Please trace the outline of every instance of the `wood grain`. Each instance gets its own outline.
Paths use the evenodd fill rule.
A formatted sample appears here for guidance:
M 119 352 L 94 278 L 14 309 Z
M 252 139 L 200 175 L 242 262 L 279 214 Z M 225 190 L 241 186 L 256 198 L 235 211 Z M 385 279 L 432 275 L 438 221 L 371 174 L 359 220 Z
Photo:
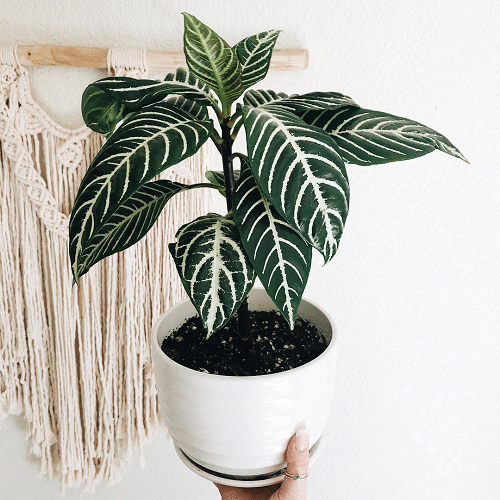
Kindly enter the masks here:
M 44 45 L 27 45 L 17 47 L 17 53 L 19 61 L 23 66 L 43 65 L 85 67 L 107 69 L 107 48 Z M 270 71 L 275 72 L 302 70 L 308 68 L 308 51 L 304 49 L 277 49 L 273 53 L 270 65 Z M 179 52 L 171 52 L 156 50 L 147 50 L 146 55 L 147 64 L 149 68 L 159 69 L 171 71 L 181 66 L 186 66 L 184 54 Z

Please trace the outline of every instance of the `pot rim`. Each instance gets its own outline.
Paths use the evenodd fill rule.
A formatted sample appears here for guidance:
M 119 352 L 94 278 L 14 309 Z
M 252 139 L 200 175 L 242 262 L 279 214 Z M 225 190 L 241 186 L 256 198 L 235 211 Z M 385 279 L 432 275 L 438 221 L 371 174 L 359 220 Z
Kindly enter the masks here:
M 337 330 L 336 326 L 328 312 L 316 303 L 303 297 L 300 302 L 304 301 L 316 308 L 326 317 L 331 326 L 331 338 L 326 349 L 318 356 L 312 360 L 304 364 L 286 371 L 276 373 L 257 375 L 223 375 L 201 372 L 185 366 L 171 359 L 168 355 L 163 352 L 158 338 L 159 328 L 161 324 L 169 314 L 176 310 L 181 308 L 188 304 L 192 306 L 190 299 L 186 299 L 169 308 L 159 316 L 153 327 L 152 334 L 153 338 L 152 347 L 158 356 L 166 363 L 176 367 L 177 370 L 191 376 L 208 380 L 215 377 L 229 381 L 239 381 L 262 380 L 262 377 L 267 377 L 267 380 L 277 380 L 288 377 L 292 373 L 297 374 L 301 371 L 308 370 L 312 365 L 321 361 L 326 357 L 333 356 L 336 350 L 337 342 Z M 253 287 L 250 293 L 254 290 L 262 291 L 267 294 L 264 288 L 260 287 Z M 199 314 L 195 311 L 195 315 Z

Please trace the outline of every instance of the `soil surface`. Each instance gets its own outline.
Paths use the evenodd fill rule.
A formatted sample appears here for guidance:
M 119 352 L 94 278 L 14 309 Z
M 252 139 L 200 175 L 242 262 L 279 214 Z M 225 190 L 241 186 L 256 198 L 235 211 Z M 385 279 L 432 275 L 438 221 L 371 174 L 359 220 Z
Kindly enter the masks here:
M 317 331 L 317 327 L 299 317 L 292 332 L 280 313 L 275 311 L 250 311 L 250 332 L 247 337 L 240 337 L 237 320 L 234 316 L 223 328 L 206 340 L 206 333 L 198 316 L 192 317 L 163 341 L 162 349 L 165 354 L 178 363 L 189 368 L 202 372 L 222 375 L 241 376 L 270 374 L 285 371 L 307 363 L 321 354 L 328 347 L 325 337 Z

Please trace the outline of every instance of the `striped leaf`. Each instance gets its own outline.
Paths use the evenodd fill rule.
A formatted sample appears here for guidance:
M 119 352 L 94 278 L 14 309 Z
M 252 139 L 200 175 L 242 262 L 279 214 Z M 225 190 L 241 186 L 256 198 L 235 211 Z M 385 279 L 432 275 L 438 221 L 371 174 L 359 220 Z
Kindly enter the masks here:
M 262 106 L 280 101 L 284 99 L 288 99 L 290 97 L 288 95 L 282 92 L 278 93 L 272 90 L 250 90 L 244 93 L 243 100 L 244 104 L 256 107 Z
M 210 183 L 216 186 L 225 188 L 225 180 L 223 171 L 206 171 L 205 176 Z M 240 170 L 233 170 L 233 174 L 235 181 L 238 181 L 240 173 Z M 223 194 L 225 192 L 220 192 Z
M 170 73 L 166 75 L 164 82 L 176 87 L 175 93 L 181 95 L 187 99 L 193 100 L 202 105 L 212 105 L 214 109 L 218 109 L 217 100 L 210 89 L 208 85 L 198 78 L 191 72 L 183 68 L 178 68 L 175 73 Z
M 113 214 L 89 242 L 80 258 L 81 265 L 79 269 L 79 276 L 83 275 L 95 264 L 106 257 L 126 249 L 136 243 L 146 235 L 158 218 L 166 203 L 177 193 L 193 187 L 166 180 L 160 180 L 147 183 L 134 192 Z
M 312 254 L 312 248 L 279 214 L 266 198 L 258 186 L 251 172 L 247 159 L 243 158 L 240 178 L 234 193 L 233 204 L 234 219 L 238 228 L 243 246 L 254 268 L 266 291 L 293 330 L 298 307 L 310 272 Z
M 245 93 L 244 98 L 244 103 L 249 105 L 269 108 L 270 107 L 301 114 L 306 111 L 314 110 L 337 109 L 349 106 L 358 106 L 350 97 L 334 92 L 312 92 L 305 94 L 288 96 L 282 92 L 278 94 L 270 90 L 250 90 Z
M 174 96 L 167 97 L 164 102 L 171 104 L 185 111 L 198 120 L 203 121 L 207 121 L 210 119 L 207 107 L 200 105 L 196 102 L 191 100 L 186 99 L 182 96 L 178 95 L 172 95 Z
M 83 262 L 94 237 L 124 202 L 142 186 L 165 169 L 194 154 L 208 138 L 211 134 L 213 125 L 211 121 L 198 121 L 184 111 L 167 103 L 159 103 L 128 115 L 121 126 L 105 144 L 92 162 L 80 186 L 70 218 L 70 253 L 75 281 L 81 276 L 85 267 Z
M 338 110 L 312 114 L 307 112 L 301 115 L 302 119 L 311 125 L 318 127 L 326 131 L 335 141 L 345 162 L 361 165 L 371 165 L 416 158 L 431 152 L 437 149 L 460 159 L 467 161 L 457 148 L 444 136 L 432 129 L 412 120 L 377 111 L 349 107 Z
M 326 133 L 321 130 L 306 124 L 299 118 L 288 111 L 275 109 L 269 110 L 257 107 L 243 106 L 242 111 L 252 172 L 261 189 L 281 216 L 324 256 L 325 263 L 330 261 L 336 252 L 348 212 L 349 190 L 346 170 L 335 143 Z
M 126 106 L 112 97 L 106 92 L 94 85 L 89 85 L 84 92 L 82 96 L 81 109 L 82 114 L 85 124 L 92 130 L 96 132 L 107 136 L 112 133 L 116 126 L 124 117 L 127 112 Z
M 207 339 L 225 324 L 237 310 L 252 288 L 255 278 L 255 273 L 242 246 L 234 221 L 228 217 L 210 213 L 182 226 L 176 234 L 177 242 L 168 245 L 184 287 L 188 295 L 199 314 L 207 333 Z
M 229 116 L 231 104 L 240 96 L 243 91 L 241 80 L 241 65 L 235 51 L 216 33 L 193 16 L 184 12 L 184 51 L 187 64 L 191 72 L 213 89 L 221 101 L 223 114 Z
M 247 88 L 262 80 L 266 75 L 268 71 L 274 46 L 281 30 L 270 30 L 246 38 L 241 41 L 234 47 L 242 68 L 242 84 L 243 88 Z
M 136 110 L 151 104 L 159 102 L 163 100 L 168 96 L 173 94 L 180 95 L 187 99 L 194 101 L 201 105 L 208 105 L 217 106 L 215 98 L 206 84 L 205 84 L 184 68 L 178 68 L 175 73 L 171 73 L 166 76 L 164 81 L 159 80 L 139 79 L 128 77 L 108 77 L 97 81 L 90 85 L 90 87 L 94 86 L 102 90 L 131 110 Z

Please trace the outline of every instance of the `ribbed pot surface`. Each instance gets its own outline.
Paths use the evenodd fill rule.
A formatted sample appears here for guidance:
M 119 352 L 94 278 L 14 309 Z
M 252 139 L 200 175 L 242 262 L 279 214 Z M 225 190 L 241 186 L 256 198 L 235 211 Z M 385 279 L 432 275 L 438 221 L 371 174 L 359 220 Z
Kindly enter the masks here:
M 196 312 L 190 301 L 185 301 L 170 309 L 155 324 L 153 332 L 153 357 L 157 389 L 161 411 L 173 441 L 187 456 L 200 465 L 218 473 L 240 475 L 252 475 L 269 473 L 285 467 L 284 454 L 290 437 L 301 428 L 308 427 L 310 434 L 310 448 L 314 445 L 323 433 L 330 410 L 333 396 L 336 350 L 336 333 L 332 322 L 326 313 L 317 306 L 303 299 L 299 311 L 299 316 L 315 324 L 325 336 L 329 345 L 323 353 L 311 362 L 289 371 L 274 374 L 255 376 L 226 376 L 203 373 L 185 367 L 173 361 L 161 351 L 162 340 Z M 265 291 L 257 288 L 250 293 L 249 306 L 251 310 L 269 310 L 275 308 Z

